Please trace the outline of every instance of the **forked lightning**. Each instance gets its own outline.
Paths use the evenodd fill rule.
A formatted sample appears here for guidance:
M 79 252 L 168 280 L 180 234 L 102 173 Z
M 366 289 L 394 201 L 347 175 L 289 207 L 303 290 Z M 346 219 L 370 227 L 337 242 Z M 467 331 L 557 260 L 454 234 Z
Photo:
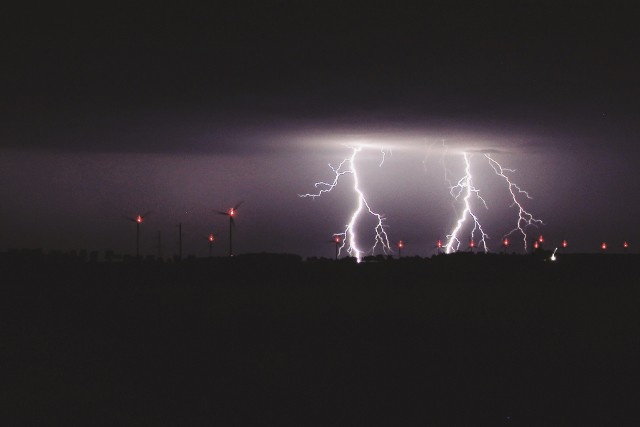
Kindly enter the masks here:
M 318 191 L 315 193 L 299 194 L 300 197 L 310 197 L 314 199 L 333 190 L 338 185 L 340 178 L 347 174 L 353 175 L 353 189 L 356 195 L 357 206 L 351 215 L 349 222 L 347 223 L 343 232 L 333 234 L 342 238 L 342 243 L 338 251 L 339 256 L 345 248 L 348 254 L 356 258 L 357 262 L 361 261 L 364 255 L 364 250 L 359 246 L 357 233 L 358 221 L 364 209 L 377 220 L 374 229 L 375 241 L 369 252 L 374 254 L 379 244 L 381 246 L 383 253 L 392 252 L 389 240 L 384 225 L 385 218 L 380 214 L 373 211 L 366 199 L 359 185 L 359 179 L 356 167 L 356 160 L 357 154 L 361 152 L 363 148 L 362 146 L 346 146 L 352 150 L 351 156 L 345 159 L 336 167 L 329 165 L 334 174 L 333 182 L 318 182 L 313 185 Z M 385 158 L 385 151 L 381 148 L 382 158 L 379 166 L 383 165 Z
M 518 200 L 518 195 L 524 195 L 527 199 L 532 199 L 528 192 L 521 189 L 519 186 L 512 182 L 504 172 L 515 173 L 515 169 L 510 169 L 504 168 L 488 154 L 485 155 L 496 174 L 504 179 L 507 183 L 509 192 L 513 201 L 511 207 L 517 206 L 518 212 L 518 218 L 515 227 L 502 238 L 504 238 L 509 236 L 515 232 L 519 232 L 522 236 L 525 252 L 527 249 L 526 228 L 532 225 L 543 225 L 542 220 L 534 218 L 532 214 L 525 210 L 522 205 Z
M 450 193 L 457 201 L 463 193 L 465 194 L 463 198 L 464 209 L 458 220 L 454 229 L 447 237 L 448 241 L 444 248 L 447 254 L 458 251 L 460 246 L 461 242 L 458 236 L 462 227 L 469 215 L 473 220 L 473 228 L 471 232 L 471 242 L 473 242 L 476 232 L 480 232 L 480 243 L 486 253 L 488 250 L 486 240 L 488 236 L 484 231 L 478 218 L 471 206 L 470 199 L 474 196 L 483 203 L 484 207 L 488 209 L 486 202 L 482 197 L 478 189 L 474 187 L 471 173 L 470 162 L 470 157 L 467 153 L 463 153 L 465 164 L 465 175 L 458 181 L 456 185 L 450 186 Z M 445 168 L 445 179 L 447 179 L 447 171 Z

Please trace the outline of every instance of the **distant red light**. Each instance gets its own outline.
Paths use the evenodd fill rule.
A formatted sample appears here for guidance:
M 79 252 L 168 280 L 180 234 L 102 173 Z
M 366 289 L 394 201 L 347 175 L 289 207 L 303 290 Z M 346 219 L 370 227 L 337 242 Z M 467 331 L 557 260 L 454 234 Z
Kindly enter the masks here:
M 607 249 L 607 245 L 606 242 L 602 242 L 601 247 L 602 250 L 606 250 Z
M 625 241 L 623 244 L 624 249 L 627 249 L 629 246 L 628 242 Z
M 506 237 L 503 241 L 503 244 L 505 247 L 509 245 L 509 241 Z
M 472 240 L 471 239 L 469 246 L 472 248 L 476 247 L 475 246 L 475 242 Z
M 562 245 L 563 248 L 565 248 L 569 245 L 568 244 L 567 240 L 563 240 Z
M 141 216 L 139 214 L 136 218 L 136 222 L 141 223 L 143 220 Z
M 336 236 L 334 240 L 335 240 L 335 243 L 339 243 L 340 242 L 340 238 Z
M 539 242 L 542 243 L 544 242 L 544 238 L 541 234 L 538 239 Z
M 230 216 L 234 216 L 235 212 L 233 208 L 231 210 L 230 208 L 229 214 Z
M 400 248 L 402 248 L 404 245 L 403 241 L 399 241 L 398 246 Z
M 539 247 L 539 242 L 537 241 L 535 241 L 533 247 L 535 248 L 533 249 L 538 249 Z
M 442 248 L 442 241 L 440 240 L 437 241 L 437 246 L 438 248 Z
M 213 240 L 215 239 L 213 234 L 210 234 L 208 238 L 209 241 L 211 242 L 215 241 Z

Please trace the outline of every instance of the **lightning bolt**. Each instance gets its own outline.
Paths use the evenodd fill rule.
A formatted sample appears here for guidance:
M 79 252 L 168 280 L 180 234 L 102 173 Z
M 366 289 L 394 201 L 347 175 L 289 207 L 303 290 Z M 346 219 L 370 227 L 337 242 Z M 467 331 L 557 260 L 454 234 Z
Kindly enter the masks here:
M 509 192 L 513 201 L 510 207 L 516 206 L 518 210 L 518 218 L 515 227 L 509 232 L 502 237 L 504 238 L 509 236 L 515 232 L 520 232 L 523 238 L 524 249 L 527 250 L 527 243 L 526 228 L 530 226 L 544 225 L 543 221 L 533 217 L 533 215 L 524 209 L 517 196 L 523 195 L 529 199 L 533 199 L 526 191 L 522 190 L 519 186 L 512 182 L 504 172 L 515 173 L 515 169 L 510 169 L 504 168 L 488 154 L 485 155 L 496 174 L 497 175 L 505 180 L 508 186 Z
M 381 147 L 380 149 L 382 156 L 381 155 L 381 160 L 379 164 L 379 167 L 381 167 L 384 163 L 386 155 L 386 151 L 384 147 Z M 394 153 L 390 150 L 389 149 L 389 154 L 391 155 Z
M 353 189 L 356 194 L 357 203 L 357 207 L 352 214 L 343 232 L 333 234 L 342 237 L 342 244 L 339 248 L 339 256 L 345 248 L 348 254 L 355 257 L 358 263 L 362 260 L 364 250 L 359 247 L 357 239 L 356 231 L 358 220 L 365 208 L 369 214 L 376 218 L 377 222 L 374 228 L 375 241 L 370 251 L 373 255 L 379 244 L 382 248 L 383 253 L 392 252 L 391 247 L 384 225 L 385 218 L 380 214 L 373 211 L 359 186 L 359 180 L 355 162 L 357 154 L 362 151 L 362 146 L 353 147 L 346 146 L 352 150 L 351 156 L 343 160 L 338 167 L 329 166 L 335 175 L 332 182 L 318 182 L 313 185 L 319 191 L 315 193 L 299 194 L 299 197 L 310 197 L 314 199 L 332 190 L 336 187 L 343 176 L 349 174 L 353 175 Z M 379 166 L 383 165 L 386 153 L 384 149 L 381 149 L 382 159 Z
M 447 145 L 445 143 L 444 138 L 442 141 L 442 145 L 444 149 L 444 151 L 440 159 L 440 162 L 444 171 L 444 178 L 447 185 L 450 189 L 452 187 L 452 183 L 450 179 L 451 172 L 448 168 L 446 164 L 446 157 L 449 149 Z
M 484 231 L 478 218 L 471 206 L 470 199 L 474 196 L 482 202 L 484 206 L 488 209 L 486 202 L 482 197 L 478 189 L 474 187 L 470 164 L 470 157 L 467 153 L 463 153 L 465 164 L 465 174 L 456 184 L 449 187 L 451 195 L 455 200 L 459 200 L 460 196 L 464 193 L 463 202 L 464 208 L 457 222 L 455 227 L 447 237 L 448 241 L 444 248 L 447 254 L 458 251 L 461 243 L 458 235 L 468 216 L 472 217 L 474 225 L 471 234 L 472 242 L 477 231 L 481 234 L 480 243 L 486 253 L 488 250 L 486 241 L 489 237 Z

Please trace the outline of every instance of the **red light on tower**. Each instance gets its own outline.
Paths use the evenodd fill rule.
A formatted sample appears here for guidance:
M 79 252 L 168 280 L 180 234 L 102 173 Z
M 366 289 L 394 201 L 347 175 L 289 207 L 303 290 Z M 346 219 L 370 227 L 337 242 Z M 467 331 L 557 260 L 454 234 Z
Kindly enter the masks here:
M 506 238 L 505 237 L 502 243 L 503 243 L 503 246 L 507 247 L 509 244 L 509 240 Z
M 563 248 L 567 248 L 568 244 L 567 240 L 563 240 L 562 242 L 562 246 Z
M 398 246 L 399 248 L 403 248 L 404 246 L 404 244 L 402 240 L 400 242 L 399 240 Z
M 441 239 L 437 240 L 437 248 L 440 249 L 442 248 L 442 244 L 443 245 L 441 240 L 439 240 Z
M 534 249 L 538 249 L 539 247 L 539 241 L 536 240 L 533 245 Z
M 475 244 L 474 240 L 470 240 L 469 246 L 472 250 L 475 246 Z
M 336 243 L 340 243 L 340 238 L 337 236 L 335 236 L 334 241 Z
M 540 243 L 544 243 L 544 238 L 541 234 L 538 239 L 539 244 Z
M 136 218 L 136 222 L 139 223 L 141 223 L 143 220 L 142 216 L 140 215 L 139 214 Z
M 606 242 L 602 242 L 601 247 L 601 248 L 603 251 L 607 249 L 607 244 Z
M 215 239 L 213 233 L 211 233 L 208 237 L 209 242 L 213 242 Z
M 627 248 L 628 250 L 629 244 L 626 240 L 623 244 L 623 248 L 626 250 Z
M 230 217 L 231 216 L 234 216 L 235 213 L 234 208 L 231 208 L 229 212 Z

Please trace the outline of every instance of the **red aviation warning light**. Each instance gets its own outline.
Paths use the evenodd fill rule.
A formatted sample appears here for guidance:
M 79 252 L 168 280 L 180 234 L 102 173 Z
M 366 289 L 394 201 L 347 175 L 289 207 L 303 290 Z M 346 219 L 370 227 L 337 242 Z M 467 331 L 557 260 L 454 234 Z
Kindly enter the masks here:
M 215 237 L 213 233 L 210 233 L 207 238 L 207 240 L 209 243 L 209 258 L 213 257 L 212 256 L 213 243 L 215 239 Z
M 335 245 L 335 259 L 338 260 L 338 256 L 340 251 L 340 247 L 341 239 L 339 235 L 334 235 L 332 240 L 329 242 L 333 242 Z
M 502 243 L 505 248 L 509 245 L 509 241 L 508 238 L 504 238 Z
M 543 235 L 540 235 L 538 238 L 538 242 L 540 243 L 544 243 L 544 239 Z
M 626 241 L 625 242 L 624 240 L 623 247 L 626 251 L 629 247 L 629 243 Z
M 536 240 L 533 245 L 533 246 L 534 249 L 538 249 L 540 245 L 539 246 L 539 242 L 540 241 Z
M 475 248 L 475 243 L 473 239 L 471 240 L 470 241 L 469 246 L 471 249 Z
M 440 239 L 438 239 L 436 243 L 436 252 L 439 256 L 441 250 L 443 246 L 442 240 Z
M 401 239 L 398 243 L 398 247 L 401 248 L 405 247 L 404 246 L 404 244 L 402 240 Z
M 136 220 L 137 223 L 141 223 L 143 220 L 142 216 L 141 215 L 137 215 Z
M 601 248 L 604 252 L 607 248 L 607 244 L 606 242 L 602 242 L 601 244 Z
M 562 242 L 562 246 L 563 248 L 567 248 L 568 244 L 567 240 L 563 240 Z

